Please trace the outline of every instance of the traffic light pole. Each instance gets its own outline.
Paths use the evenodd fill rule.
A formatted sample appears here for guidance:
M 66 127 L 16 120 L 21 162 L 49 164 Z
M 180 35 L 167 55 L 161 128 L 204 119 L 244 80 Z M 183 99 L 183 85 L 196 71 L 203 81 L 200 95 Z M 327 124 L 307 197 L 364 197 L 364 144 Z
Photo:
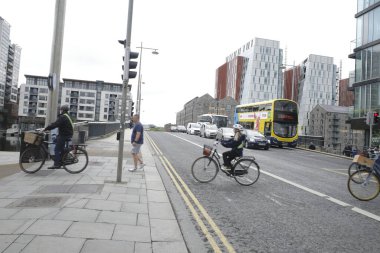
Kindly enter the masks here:
M 374 113 L 370 112 L 371 114 L 372 120 L 370 120 L 370 132 L 369 143 L 369 147 L 372 147 L 372 140 L 373 126 L 373 120 L 374 122 L 373 118 L 373 114 Z
M 50 64 L 50 70 L 49 75 L 53 77 L 52 79 L 52 83 L 49 87 L 48 100 L 47 110 L 45 123 L 45 127 L 57 119 L 58 105 L 58 101 L 60 78 L 61 66 L 63 46 L 64 28 L 65 20 L 66 0 L 56 0 L 55 9 L 54 25 L 54 29 L 52 43 L 51 59 Z
M 129 75 L 129 64 L 130 56 L 131 34 L 132 26 L 133 4 L 133 0 L 129 0 L 127 31 L 126 36 L 125 46 L 124 65 L 123 83 L 122 88 L 122 103 L 121 107 L 120 128 L 120 132 L 119 145 L 118 156 L 117 179 L 116 181 L 120 183 L 121 182 L 122 174 L 123 157 L 124 141 L 125 126 L 126 116 L 126 102 L 128 89 Z

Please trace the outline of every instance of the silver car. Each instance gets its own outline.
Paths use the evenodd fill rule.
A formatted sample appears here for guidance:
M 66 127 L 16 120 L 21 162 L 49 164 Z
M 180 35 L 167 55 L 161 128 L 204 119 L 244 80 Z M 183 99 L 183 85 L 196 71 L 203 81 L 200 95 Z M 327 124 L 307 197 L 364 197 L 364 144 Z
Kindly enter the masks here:
M 223 127 L 221 128 L 219 128 L 217 133 L 216 138 L 217 141 L 221 140 L 225 140 L 226 141 L 232 139 L 234 136 L 234 132 L 233 128 L 229 128 Z

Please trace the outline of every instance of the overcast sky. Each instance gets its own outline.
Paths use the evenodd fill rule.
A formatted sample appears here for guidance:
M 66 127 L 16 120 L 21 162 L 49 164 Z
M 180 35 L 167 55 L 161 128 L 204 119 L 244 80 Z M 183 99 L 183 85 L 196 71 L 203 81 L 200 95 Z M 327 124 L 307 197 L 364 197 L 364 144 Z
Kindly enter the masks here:
M 343 78 L 348 77 L 349 71 L 354 69 L 354 61 L 346 57 L 354 50 L 351 41 L 355 39 L 356 27 L 356 0 L 171 0 L 134 0 L 132 39 L 132 51 L 143 42 L 144 47 L 159 48 L 159 55 L 154 55 L 148 50 L 143 50 L 142 67 L 142 99 L 141 113 L 143 123 L 151 123 L 163 126 L 167 122 L 175 123 L 176 113 L 182 109 L 184 104 L 193 98 L 208 93 L 214 96 L 215 76 L 216 69 L 225 62 L 226 57 L 247 42 L 256 37 L 276 40 L 280 41 L 280 48 L 288 48 L 287 63 L 290 64 L 294 61 L 298 64 L 312 54 L 331 56 L 339 68 L 339 61 L 343 61 Z M 116 41 L 125 38 L 127 22 L 128 0 L 67 0 L 65 28 L 61 77 L 86 80 L 98 80 L 121 83 L 123 47 Z M 25 83 L 25 74 L 48 76 L 49 71 L 55 0 L 0 0 L 0 15 L 11 24 L 11 41 L 22 47 L 20 76 L 19 83 Z M 133 87 L 133 97 L 136 98 L 137 78 L 129 80 Z

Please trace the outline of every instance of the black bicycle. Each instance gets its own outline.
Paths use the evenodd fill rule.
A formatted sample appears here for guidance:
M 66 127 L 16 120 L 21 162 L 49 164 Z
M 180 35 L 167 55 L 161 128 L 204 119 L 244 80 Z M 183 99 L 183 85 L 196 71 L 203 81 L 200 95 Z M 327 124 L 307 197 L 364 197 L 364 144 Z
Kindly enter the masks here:
M 361 167 L 355 171 L 352 170 L 352 174 L 349 177 L 347 185 L 349 191 L 352 196 L 358 199 L 363 201 L 367 201 L 371 200 L 375 198 L 379 195 L 380 191 L 380 164 L 375 163 L 370 167 L 361 164 Z
M 194 161 L 192 165 L 191 170 L 193 176 L 198 182 L 205 183 L 210 182 L 214 180 L 220 170 L 228 176 L 233 177 L 238 183 L 242 185 L 247 186 L 254 184 L 258 179 L 260 175 L 260 169 L 253 156 L 245 156 L 236 158 L 231 162 L 232 166 L 232 172 L 227 170 L 223 169 L 220 163 L 220 156 L 217 151 L 217 146 L 219 142 L 215 142 L 213 147 L 204 144 L 203 152 L 203 156 L 198 158 Z
M 44 164 L 47 159 L 51 159 L 53 158 L 50 154 L 48 148 L 49 144 L 54 143 L 52 142 L 43 141 L 45 140 L 46 133 L 38 131 L 32 132 L 25 132 L 24 137 L 24 142 L 27 144 L 26 148 L 20 156 L 19 163 L 21 170 L 27 173 L 34 173 L 40 170 Z M 68 172 L 74 174 L 79 173 L 86 169 L 88 162 L 88 155 L 85 149 L 86 144 L 70 144 L 70 141 L 66 141 L 64 150 L 61 162 L 63 168 Z

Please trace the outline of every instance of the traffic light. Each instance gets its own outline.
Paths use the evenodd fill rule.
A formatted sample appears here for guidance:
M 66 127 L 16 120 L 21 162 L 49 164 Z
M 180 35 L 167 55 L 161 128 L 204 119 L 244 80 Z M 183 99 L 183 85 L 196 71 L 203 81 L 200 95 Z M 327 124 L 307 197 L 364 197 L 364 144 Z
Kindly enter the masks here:
M 131 111 L 131 116 L 132 118 L 134 114 L 133 109 L 134 111 L 134 102 L 132 102 Z
M 378 124 L 379 122 L 379 113 L 378 112 L 374 112 L 373 115 L 373 122 L 374 124 Z
M 136 77 L 137 76 L 137 72 L 135 71 L 131 71 L 131 69 L 136 69 L 137 65 L 137 62 L 135 61 L 131 61 L 131 59 L 137 59 L 139 55 L 139 53 L 137 52 L 131 52 L 130 50 L 129 55 L 129 65 L 128 78 L 131 79 Z M 126 40 L 119 40 L 119 43 L 124 45 L 124 49 L 126 46 Z M 122 70 L 124 71 L 124 63 L 122 66 Z M 123 63 L 125 60 L 124 55 L 123 57 Z M 122 76 L 122 81 L 123 79 L 123 74 Z

